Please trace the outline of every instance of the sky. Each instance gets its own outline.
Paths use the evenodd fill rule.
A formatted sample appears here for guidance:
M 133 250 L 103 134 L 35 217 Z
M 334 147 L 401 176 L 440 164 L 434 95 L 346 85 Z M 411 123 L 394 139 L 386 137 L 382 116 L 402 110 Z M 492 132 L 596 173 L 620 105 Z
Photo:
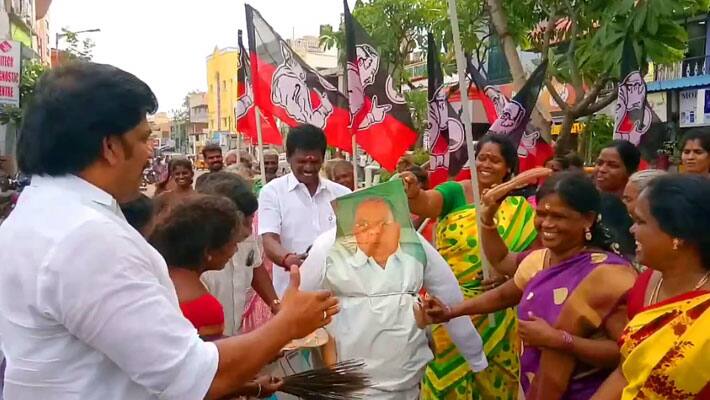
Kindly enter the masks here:
M 56 32 L 64 28 L 74 31 L 99 28 L 101 32 L 84 34 L 80 37 L 90 37 L 95 43 L 93 61 L 111 64 L 134 74 L 150 86 L 158 98 L 160 110 L 169 112 L 180 107 L 186 94 L 193 90 L 206 90 L 206 58 L 216 47 L 237 46 L 237 29 L 245 30 L 244 39 L 246 46 L 246 26 L 243 0 L 201 0 L 197 1 L 171 0 L 53 0 L 50 10 L 50 36 L 53 47 Z M 319 24 L 330 24 L 337 28 L 343 4 L 340 0 L 252 0 L 250 2 L 283 38 L 318 35 Z M 60 49 L 67 44 L 60 42 Z M 349 0 L 351 8 L 354 0 Z

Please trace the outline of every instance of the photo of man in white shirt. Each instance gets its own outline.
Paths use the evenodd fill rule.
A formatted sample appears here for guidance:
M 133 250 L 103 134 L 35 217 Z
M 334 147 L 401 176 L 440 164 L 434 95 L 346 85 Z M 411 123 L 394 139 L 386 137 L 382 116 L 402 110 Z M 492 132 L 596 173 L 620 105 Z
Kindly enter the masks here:
M 335 201 L 337 226 L 317 238 L 302 267 L 302 289 L 326 288 L 340 297 L 342 304 L 341 312 L 326 329 L 335 342 L 337 360 L 361 359 L 365 361 L 365 370 L 372 381 L 372 388 L 364 394 L 366 399 L 387 400 L 411 400 L 419 398 L 419 386 L 426 364 L 433 359 L 424 330 L 419 326 L 415 313 L 418 295 L 423 287 L 430 295 L 446 297 L 446 304 L 455 304 L 463 299 L 456 280 L 448 265 L 430 244 L 415 232 L 412 227 L 402 182 L 396 180 L 342 197 Z M 474 371 L 480 371 L 487 366 L 481 340 L 469 317 L 450 321 L 447 327 L 452 339 Z

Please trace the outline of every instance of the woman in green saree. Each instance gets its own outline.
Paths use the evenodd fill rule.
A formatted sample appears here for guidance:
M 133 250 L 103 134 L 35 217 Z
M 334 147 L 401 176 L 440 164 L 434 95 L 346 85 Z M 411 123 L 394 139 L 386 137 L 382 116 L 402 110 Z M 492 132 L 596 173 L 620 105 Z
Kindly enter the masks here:
M 510 308 L 493 314 L 494 325 L 487 316 L 474 316 L 472 319 L 484 342 L 484 351 L 490 364 L 487 369 L 474 375 L 456 349 L 443 326 L 435 324 L 432 331 L 435 350 L 435 358 L 426 369 L 422 384 L 422 399 L 517 399 L 519 388 L 519 341 L 517 335 L 517 322 L 514 309 Z M 435 243 L 441 255 L 447 260 L 459 282 L 461 290 L 466 298 L 472 298 L 485 291 L 479 244 L 477 240 L 476 211 L 473 205 L 473 189 L 470 181 L 443 183 L 432 190 L 422 191 L 416 184 L 416 178 L 405 171 L 402 175 L 406 185 L 411 212 L 419 216 L 438 219 Z M 518 160 L 516 147 L 504 137 L 486 135 L 477 143 L 476 164 L 480 191 L 485 190 L 509 180 L 516 172 Z M 529 248 L 536 238 L 534 223 L 534 209 L 522 196 L 512 196 L 504 200 L 497 214 L 498 228 L 506 244 L 511 251 L 519 252 Z

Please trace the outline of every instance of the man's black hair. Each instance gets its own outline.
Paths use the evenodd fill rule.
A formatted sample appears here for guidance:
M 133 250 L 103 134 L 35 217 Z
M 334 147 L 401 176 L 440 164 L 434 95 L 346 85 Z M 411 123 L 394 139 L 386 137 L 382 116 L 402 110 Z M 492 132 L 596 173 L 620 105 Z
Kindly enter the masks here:
M 182 167 L 189 170 L 189 171 L 193 171 L 193 167 L 192 163 L 189 159 L 180 157 L 182 158 L 175 158 L 170 160 L 168 169 L 169 171 L 169 175 L 173 175 L 172 174 L 177 167 Z
M 290 129 L 286 138 L 286 156 L 289 157 L 293 155 L 297 150 L 306 151 L 319 151 L 324 157 L 327 146 L 327 142 L 325 134 L 322 129 L 308 124 L 302 124 Z
M 218 152 L 222 153 L 222 149 L 218 144 L 214 143 L 210 143 L 206 145 L 205 145 L 202 150 L 202 154 L 205 158 L 207 155 L 207 153 L 212 152 Z
M 158 101 L 148 85 L 133 75 L 110 65 L 87 62 L 74 62 L 45 73 L 38 82 L 29 106 L 25 110 L 17 144 L 17 158 L 20 170 L 29 175 L 43 175 L 58 176 L 78 173 L 100 158 L 103 139 L 112 136 L 120 136 L 133 129 L 149 114 L 154 113 L 158 107 Z

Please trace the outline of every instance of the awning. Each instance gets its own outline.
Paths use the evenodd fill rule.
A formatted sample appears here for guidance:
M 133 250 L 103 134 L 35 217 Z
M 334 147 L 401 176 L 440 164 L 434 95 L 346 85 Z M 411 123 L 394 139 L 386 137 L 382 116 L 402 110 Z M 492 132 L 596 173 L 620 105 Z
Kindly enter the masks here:
M 677 79 L 658 81 L 647 83 L 647 93 L 655 92 L 693 88 L 708 86 L 710 86 L 710 75 L 697 75 L 699 76 L 686 77 Z

